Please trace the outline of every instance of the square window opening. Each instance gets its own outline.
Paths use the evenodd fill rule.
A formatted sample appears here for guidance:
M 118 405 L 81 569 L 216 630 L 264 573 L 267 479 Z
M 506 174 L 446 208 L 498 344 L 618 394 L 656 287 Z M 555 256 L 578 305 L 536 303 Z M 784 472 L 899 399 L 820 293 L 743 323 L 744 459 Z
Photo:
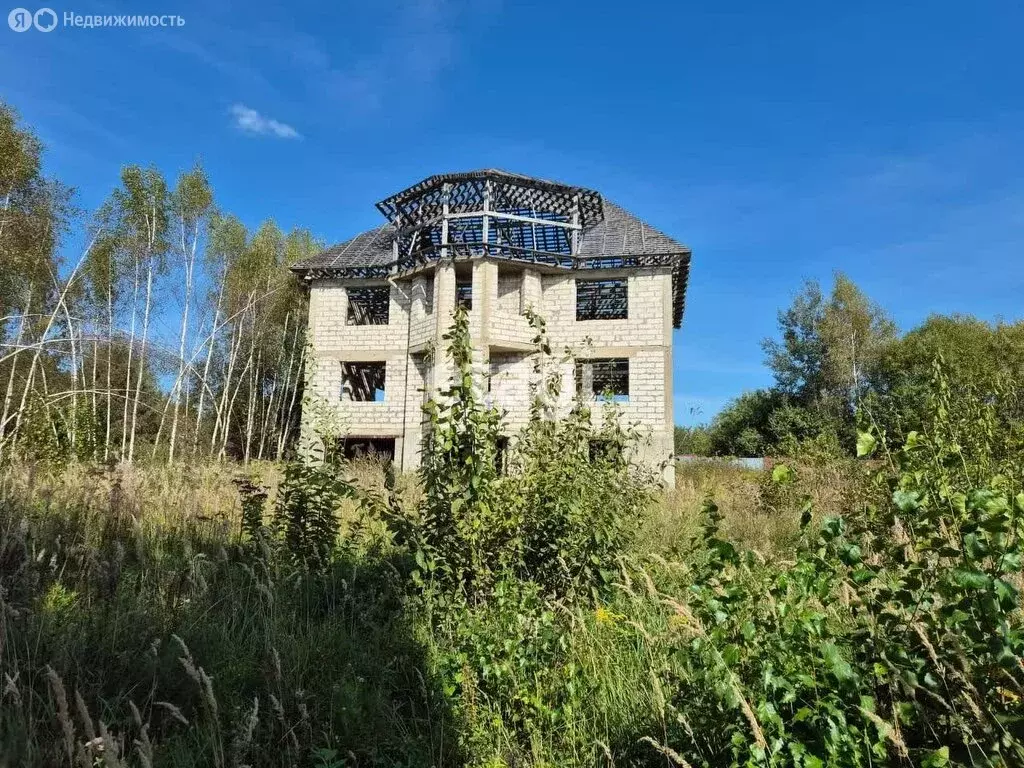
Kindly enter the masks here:
M 589 320 L 611 320 L 628 318 L 628 285 L 626 279 L 604 280 L 580 280 L 576 281 L 576 321 Z
M 622 403 L 629 401 L 629 358 L 608 358 L 577 361 L 575 374 L 577 393 L 579 398 L 590 397 L 608 399 L 613 402 Z
M 396 441 L 394 437 L 365 437 L 352 436 L 338 439 L 337 454 L 347 460 L 374 459 L 387 463 L 392 463 L 395 457 Z
M 373 287 L 348 288 L 348 302 L 347 325 L 387 325 L 389 321 L 390 299 L 390 286 L 371 286 Z
M 348 362 L 342 364 L 342 376 L 341 397 L 342 401 L 363 402 L 384 402 L 385 392 L 386 362 Z

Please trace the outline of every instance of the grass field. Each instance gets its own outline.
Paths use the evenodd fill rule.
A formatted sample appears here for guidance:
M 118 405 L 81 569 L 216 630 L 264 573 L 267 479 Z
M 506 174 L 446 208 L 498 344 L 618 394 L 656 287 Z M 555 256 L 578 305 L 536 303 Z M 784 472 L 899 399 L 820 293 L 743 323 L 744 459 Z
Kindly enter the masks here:
M 680 466 L 676 486 L 653 499 L 598 600 L 542 595 L 529 581 L 499 583 L 484 602 L 462 605 L 414 586 L 415 567 L 393 521 L 365 502 L 347 498 L 338 506 L 339 534 L 329 565 L 317 571 L 296 567 L 245 535 L 235 466 L 165 468 L 21 465 L 0 473 L 0 652 L 4 685 L 0 701 L 0 765 L 153 766 L 217 765 L 410 766 L 727 765 L 743 740 L 767 764 L 815 765 L 814 761 L 770 758 L 784 749 L 767 700 L 786 701 L 750 677 L 763 655 L 749 634 L 761 600 L 792 600 L 793 611 L 817 613 L 832 628 L 788 651 L 798 660 L 852 625 L 852 615 L 780 589 L 777 579 L 807 554 L 797 555 L 801 511 L 812 498 L 817 521 L 842 512 L 865 494 L 867 471 L 851 461 L 797 468 L 791 482 L 779 483 L 777 475 L 712 464 Z M 425 493 L 415 476 L 388 480 L 381 464 L 363 460 L 340 470 L 372 499 L 391 493 L 394 508 L 415 522 Z M 882 710 L 857 724 L 855 738 L 872 744 L 876 764 L 907 764 L 912 748 L 894 727 L 900 715 Z M 713 496 L 721 513 L 716 533 L 750 558 L 709 575 L 717 550 L 702 505 Z M 265 486 L 274 509 L 283 468 L 267 463 L 245 470 Z M 745 650 L 724 634 L 732 625 L 752 645 Z M 1008 706 L 1017 689 L 1002 680 Z M 768 666 L 783 676 L 781 656 Z M 717 719 L 723 723 L 721 735 L 708 730 Z

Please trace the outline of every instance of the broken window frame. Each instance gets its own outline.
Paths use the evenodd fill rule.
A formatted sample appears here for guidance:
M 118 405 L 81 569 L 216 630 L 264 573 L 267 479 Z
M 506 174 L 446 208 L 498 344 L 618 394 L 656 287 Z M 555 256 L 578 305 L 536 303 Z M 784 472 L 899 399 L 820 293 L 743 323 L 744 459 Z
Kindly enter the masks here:
M 456 307 L 464 307 L 468 313 L 472 308 L 472 287 L 473 289 L 472 278 L 468 279 L 457 279 L 456 284 Z
M 628 319 L 628 281 L 625 277 L 611 279 L 579 279 L 575 280 L 576 290 L 576 321 L 601 320 L 613 320 Z
M 354 402 L 383 403 L 386 399 L 386 361 L 351 361 L 341 363 L 341 374 L 340 397 L 343 402 Z
M 380 325 L 388 325 L 390 318 L 390 286 L 365 286 L 351 287 L 347 289 L 348 297 L 346 319 L 346 324 L 351 326 Z
M 575 372 L 577 397 L 584 398 L 608 399 L 612 402 L 621 403 L 629 403 L 629 358 L 593 358 L 576 361 Z

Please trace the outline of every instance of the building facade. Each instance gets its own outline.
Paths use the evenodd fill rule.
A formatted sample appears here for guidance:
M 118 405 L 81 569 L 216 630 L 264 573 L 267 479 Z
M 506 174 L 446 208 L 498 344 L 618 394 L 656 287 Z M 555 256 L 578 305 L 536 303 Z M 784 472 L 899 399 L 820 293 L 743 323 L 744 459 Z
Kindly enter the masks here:
M 489 373 L 487 385 L 493 402 L 505 412 L 506 432 L 512 437 L 528 420 L 536 351 L 525 311 L 530 308 L 545 319 L 552 350 L 573 349 L 577 362 L 562 363 L 563 393 L 557 408 L 568 411 L 575 393 L 594 400 L 595 420 L 610 401 L 626 422 L 638 424 L 645 436 L 640 458 L 658 464 L 671 457 L 673 444 L 672 333 L 681 324 L 691 251 L 591 190 L 494 170 L 434 175 L 378 203 L 387 223 L 291 267 L 308 284 L 311 360 L 308 382 L 314 396 L 332 411 L 350 449 L 361 447 L 392 453 L 401 470 L 417 468 L 426 427 L 422 407 L 431 392 L 443 387 L 450 372 L 442 338 L 458 305 L 467 307 L 474 354 Z

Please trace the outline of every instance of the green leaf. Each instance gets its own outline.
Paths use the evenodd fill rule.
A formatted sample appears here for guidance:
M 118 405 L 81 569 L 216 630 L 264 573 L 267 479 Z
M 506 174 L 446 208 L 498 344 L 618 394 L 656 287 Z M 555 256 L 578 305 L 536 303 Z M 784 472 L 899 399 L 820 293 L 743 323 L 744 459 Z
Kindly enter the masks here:
M 858 457 L 866 457 L 873 454 L 877 445 L 877 441 L 875 437 L 868 432 L 858 432 L 856 448 Z
M 949 765 L 949 749 L 947 745 L 939 749 L 932 752 L 925 756 L 921 764 L 923 768 L 943 768 Z
M 846 681 L 851 680 L 854 676 L 854 672 L 850 664 L 843 657 L 838 647 L 833 642 L 826 642 L 821 647 L 822 655 L 826 663 L 834 676 L 840 681 Z
M 1017 572 L 1021 570 L 1022 566 L 1022 557 L 1020 552 L 1007 552 L 1000 557 L 999 564 L 999 570 L 1004 573 Z
M 917 510 L 920 504 L 920 496 L 918 492 L 914 491 L 907 491 L 900 489 L 894 492 L 892 499 L 897 508 L 904 512 L 911 512 Z
M 756 629 L 753 623 L 748 620 L 741 627 L 741 632 L 743 636 L 748 642 L 754 639 L 756 635 Z
M 969 568 L 957 568 L 952 571 L 953 580 L 956 585 L 966 589 L 977 590 L 987 589 L 992 581 L 986 573 L 977 569 Z
M 772 481 L 777 485 L 785 485 L 793 482 L 796 478 L 796 474 L 794 470 L 786 464 L 780 463 L 775 466 L 772 471 Z
M 862 551 L 860 546 L 856 544 L 849 544 L 842 549 L 840 556 L 843 562 L 851 566 L 859 564 L 862 558 Z

